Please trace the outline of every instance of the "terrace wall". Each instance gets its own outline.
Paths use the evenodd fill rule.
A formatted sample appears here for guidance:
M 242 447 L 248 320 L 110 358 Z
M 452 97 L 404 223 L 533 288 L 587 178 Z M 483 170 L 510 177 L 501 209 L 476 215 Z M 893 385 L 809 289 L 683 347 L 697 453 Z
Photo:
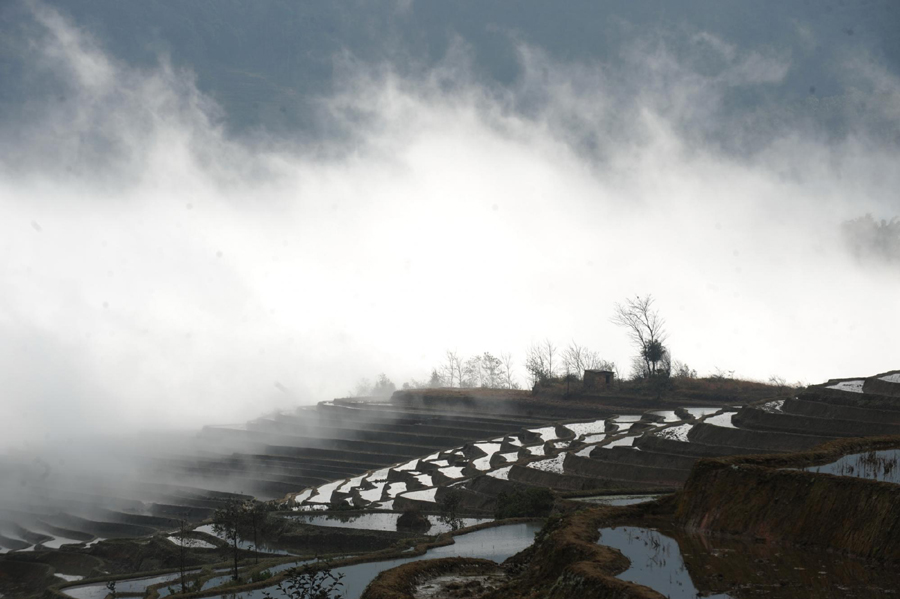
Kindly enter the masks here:
M 724 458 L 698 461 L 679 496 L 676 512 L 677 521 L 688 529 L 748 536 L 773 542 L 787 542 L 799 545 L 812 545 L 835 549 L 863 557 L 900 561 L 900 485 L 791 469 L 836 460 L 842 455 L 900 446 L 900 437 L 871 440 L 847 440 L 831 443 L 818 450 L 803 454 Z

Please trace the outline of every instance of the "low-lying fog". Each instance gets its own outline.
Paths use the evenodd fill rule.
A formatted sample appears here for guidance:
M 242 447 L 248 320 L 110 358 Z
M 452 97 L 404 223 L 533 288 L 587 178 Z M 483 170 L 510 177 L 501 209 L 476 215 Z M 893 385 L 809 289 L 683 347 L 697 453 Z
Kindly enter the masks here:
M 672 356 L 705 374 L 719 369 L 763 381 L 772 375 L 813 383 L 832 377 L 864 375 L 895 368 L 900 255 L 848 243 L 841 223 L 871 213 L 876 220 L 900 215 L 899 80 L 868 55 L 848 53 L 834 69 L 847 88 L 836 102 L 782 104 L 765 95 L 792 67 L 792 55 L 767 48 L 748 49 L 695 30 L 690 54 L 672 49 L 665 34 L 636 35 L 613 62 L 561 62 L 526 42 L 513 43 L 523 75 L 508 88 L 480 84 L 464 38 L 434 67 L 417 76 L 388 62 L 373 71 L 346 54 L 335 58 L 337 88 L 311 108 L 331 136 L 311 138 L 288 130 L 230 136 L 217 102 L 199 91 L 192 72 L 170 66 L 164 55 L 155 67 L 132 67 L 111 54 L 87 27 L 35 2 L 27 39 L 28 73 L 46 93 L 31 98 L 22 118 L 0 120 L 0 451 L 66 446 L 70 439 L 162 428 L 192 431 L 207 423 L 243 422 L 264 412 L 346 395 L 358 379 L 384 372 L 396 383 L 425 378 L 449 348 L 464 354 L 511 351 L 522 364 L 527 346 L 543 339 L 586 344 L 627 371 L 632 351 L 625 333 L 610 322 L 614 302 L 649 292 L 667 323 Z M 829 109 L 850 125 L 840 134 L 823 131 L 807 112 Z M 754 108 L 736 112 L 723 101 L 737 88 L 758 99 Z

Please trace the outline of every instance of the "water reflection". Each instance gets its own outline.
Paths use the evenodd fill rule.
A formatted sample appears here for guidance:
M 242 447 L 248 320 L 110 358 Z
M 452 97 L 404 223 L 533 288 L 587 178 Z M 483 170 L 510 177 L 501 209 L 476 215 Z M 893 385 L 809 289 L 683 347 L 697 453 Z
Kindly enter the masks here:
M 695 599 L 701 595 L 695 586 L 688 572 L 676 541 L 653 530 L 644 528 L 623 526 L 615 528 L 602 528 L 599 543 L 617 549 L 632 562 L 629 569 L 617 576 L 620 579 L 647 586 L 672 599 Z M 730 595 L 724 594 L 711 595 L 709 599 L 731 599 Z
M 397 531 L 397 521 L 400 515 L 396 513 L 368 513 L 350 516 L 344 515 L 297 515 L 297 519 L 308 524 L 320 526 L 370 530 Z M 439 516 L 429 514 L 428 519 L 431 523 L 431 528 L 426 531 L 430 536 L 452 530 L 450 524 L 443 522 Z M 485 522 L 491 522 L 492 518 L 459 518 L 460 525 L 456 528 L 471 526 Z
M 664 496 L 660 494 L 644 495 L 636 494 L 626 494 L 622 495 L 612 495 L 585 497 L 572 498 L 573 500 L 581 502 L 601 505 L 618 506 L 634 505 L 648 502 Z
M 531 545 L 534 540 L 534 535 L 541 527 L 541 523 L 522 523 L 490 528 L 454 537 L 455 544 L 430 549 L 425 555 L 384 561 L 359 564 L 334 569 L 334 572 L 344 574 L 344 599 L 358 599 L 369 582 L 382 571 L 407 563 L 424 559 L 434 559 L 448 557 L 470 557 L 488 559 L 499 563 Z M 220 595 L 210 599 L 263 599 L 265 590 L 277 597 L 278 593 L 271 588 Z
M 164 575 L 138 578 L 116 581 L 116 593 L 143 593 L 148 586 L 164 582 L 174 582 L 180 580 L 180 574 L 177 573 Z M 105 582 L 101 582 L 80 586 L 70 587 L 63 590 L 64 593 L 76 599 L 103 599 L 107 596 L 109 592 Z M 190 573 L 195 573 L 199 570 L 194 570 Z
M 776 599 L 814 598 L 819 599 L 884 599 L 897 596 L 896 590 L 900 588 L 900 573 L 879 563 L 863 561 L 809 548 L 797 548 L 752 542 L 730 537 L 713 537 L 688 533 L 678 530 L 657 531 L 638 527 L 602 528 L 599 543 L 617 548 L 631 561 L 631 567 L 618 578 L 649 586 L 667 597 L 731 597 L 738 599 L 765 597 Z
M 255 547 L 251 540 L 240 538 L 238 541 L 238 548 L 244 550 L 251 551 L 255 551 L 259 553 L 267 553 L 275 555 L 290 555 L 289 552 L 267 546 L 264 542 Z M 216 532 L 213 524 L 198 527 L 194 530 L 216 537 L 231 544 L 230 540 L 226 539 L 224 535 Z
M 843 456 L 833 463 L 805 468 L 806 471 L 867 479 L 900 484 L 900 449 L 873 451 Z

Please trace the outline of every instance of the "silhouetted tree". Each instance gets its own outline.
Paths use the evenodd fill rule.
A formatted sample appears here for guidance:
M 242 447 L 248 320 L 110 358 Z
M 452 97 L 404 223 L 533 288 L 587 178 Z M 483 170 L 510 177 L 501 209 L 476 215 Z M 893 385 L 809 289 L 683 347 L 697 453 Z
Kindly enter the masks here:
M 213 521 L 213 530 L 224 538 L 231 546 L 233 550 L 233 579 L 238 581 L 238 564 L 239 544 L 241 536 L 240 531 L 245 515 L 245 510 L 242 502 L 236 498 L 232 498 L 227 501 L 224 507 L 218 509 L 214 512 Z
M 627 329 L 632 340 L 637 345 L 639 358 L 644 362 L 646 377 L 669 373 L 660 370 L 660 365 L 664 366 L 668 361 L 668 352 L 664 345 L 666 334 L 664 327 L 664 321 L 653 307 L 653 297 L 649 295 L 644 298 L 637 296 L 633 299 L 629 299 L 623 304 L 616 304 L 612 322 Z
M 531 377 L 533 384 L 546 381 L 556 376 L 554 358 L 557 357 L 557 347 L 548 339 L 540 344 L 534 344 L 528 349 L 525 366 Z
M 269 515 L 267 504 L 254 499 L 244 501 L 243 507 L 243 524 L 249 527 L 253 538 L 253 546 L 257 553 L 259 552 L 258 538 L 265 530 Z M 259 560 L 258 555 L 256 555 L 256 564 Z
M 283 580 L 277 583 L 276 587 L 285 598 L 292 599 L 339 599 L 343 597 L 342 591 L 343 585 L 342 580 L 345 574 L 341 573 L 334 574 L 331 569 L 325 568 L 313 572 L 294 570 Z M 275 599 L 267 590 L 263 590 L 263 595 L 268 599 Z
M 458 515 L 459 510 L 462 504 L 463 496 L 460 490 L 453 488 L 448 488 L 446 492 L 438 503 L 439 509 L 439 519 L 450 526 L 454 531 L 461 527 L 462 521 Z
M 189 523 L 185 518 L 178 519 L 179 527 L 174 536 L 177 539 L 179 547 L 179 567 L 181 591 L 183 594 L 188 592 L 187 584 L 185 579 L 186 569 L 185 557 L 186 549 L 194 546 L 196 542 L 189 534 L 190 530 Z

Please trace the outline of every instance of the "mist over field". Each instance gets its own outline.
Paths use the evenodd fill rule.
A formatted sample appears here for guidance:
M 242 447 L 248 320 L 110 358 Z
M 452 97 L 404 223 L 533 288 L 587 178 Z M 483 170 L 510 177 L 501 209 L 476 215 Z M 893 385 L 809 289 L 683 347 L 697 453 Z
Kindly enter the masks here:
M 171 39 L 163 22 L 135 53 L 123 44 L 128 26 L 78 4 L 15 2 L 1 6 L 3 78 L 14 82 L 0 105 L 0 450 L 64 444 L 69 437 L 241 421 L 272 411 L 346 395 L 360 378 L 384 372 L 396 383 L 425 378 L 449 348 L 464 354 L 511 351 L 521 366 L 528 345 L 545 339 L 586 344 L 627 372 L 633 350 L 624 332 L 609 321 L 616 301 L 651 293 L 667 325 L 672 356 L 704 374 L 720 370 L 764 380 L 773 375 L 807 383 L 896 369 L 900 254 L 859 251 L 847 243 L 845 222 L 871 214 L 876 221 L 900 216 L 900 50 L 881 40 L 883 21 L 898 23 L 889 3 L 852 13 L 793 14 L 785 31 L 734 27 L 743 17 L 733 5 L 724 32 L 687 19 L 671 21 L 609 8 L 605 46 L 594 52 L 561 30 L 554 35 L 497 11 L 476 34 L 447 21 L 444 45 L 418 55 L 422 21 L 441 20 L 418 2 L 381 4 L 347 23 L 371 37 L 345 37 L 324 17 L 317 21 L 330 40 L 318 54 L 278 48 L 283 31 L 252 51 L 299 64 L 303 81 L 259 73 L 259 86 L 279 103 L 245 97 L 226 85 L 214 44 L 192 55 L 180 45 L 216 39 L 206 31 Z M 406 33 L 397 41 L 373 32 L 382 18 Z M 148 3 L 146 19 L 165 13 L 161 3 Z

